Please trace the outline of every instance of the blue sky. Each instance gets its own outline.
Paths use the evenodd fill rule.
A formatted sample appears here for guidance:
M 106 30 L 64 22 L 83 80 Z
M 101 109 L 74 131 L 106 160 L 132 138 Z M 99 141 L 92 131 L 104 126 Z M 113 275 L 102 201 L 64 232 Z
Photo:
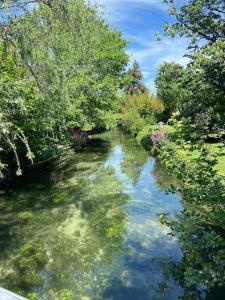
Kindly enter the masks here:
M 168 16 L 167 7 L 161 0 L 97 0 L 97 2 L 103 5 L 107 19 L 114 26 L 118 28 L 122 32 L 124 37 L 129 40 L 129 44 L 127 48 L 127 53 L 129 54 L 131 62 L 136 59 L 140 65 L 142 72 L 144 76 L 145 84 L 149 87 L 152 92 L 155 92 L 154 81 L 155 76 L 158 66 L 164 61 L 174 61 L 183 65 L 187 64 L 187 58 L 183 57 L 188 42 L 180 38 L 173 39 L 165 36 L 160 42 L 156 41 L 155 34 L 158 32 L 163 33 L 164 21 L 170 22 L 173 20 Z

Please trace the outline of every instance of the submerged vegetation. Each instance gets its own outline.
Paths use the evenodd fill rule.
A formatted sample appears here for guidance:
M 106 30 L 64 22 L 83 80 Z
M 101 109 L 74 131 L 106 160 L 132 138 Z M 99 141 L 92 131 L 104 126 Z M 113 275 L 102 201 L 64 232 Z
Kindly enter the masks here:
M 169 265 L 176 265 L 181 255 L 179 248 L 175 240 L 167 235 L 168 230 L 158 223 L 157 214 L 170 211 L 172 215 L 180 209 L 179 197 L 172 195 L 168 195 L 158 188 L 151 173 L 154 169 L 153 161 L 145 150 L 136 143 L 131 137 L 122 134 L 118 129 L 95 137 L 82 152 L 71 157 L 63 168 L 56 169 L 36 180 L 19 181 L 13 187 L 9 186 L 1 196 L 0 237 L 0 281 L 2 286 L 27 297 L 32 300 L 40 299 L 57 300 L 109 299 L 119 295 L 119 299 L 137 299 L 143 296 L 147 299 L 161 297 L 166 291 L 170 292 L 178 287 L 176 294 L 181 294 L 181 289 L 176 281 L 171 281 L 167 270 Z M 161 285 L 166 287 L 161 291 Z

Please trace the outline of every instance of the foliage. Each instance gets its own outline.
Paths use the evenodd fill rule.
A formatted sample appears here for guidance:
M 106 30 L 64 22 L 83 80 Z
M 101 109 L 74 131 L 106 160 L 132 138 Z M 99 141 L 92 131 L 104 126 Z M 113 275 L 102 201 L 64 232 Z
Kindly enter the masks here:
M 148 91 L 143 82 L 143 76 L 138 63 L 136 62 L 138 61 L 134 61 L 133 66 L 133 67 L 128 70 L 127 75 L 127 84 L 125 84 L 125 88 L 124 89 L 126 94 L 129 95 L 139 95 L 147 92 Z
M 196 286 L 204 286 L 208 293 L 212 288 L 224 287 L 225 269 L 225 258 L 222 250 L 225 244 L 224 233 L 225 227 L 224 220 L 225 212 L 224 183 L 225 178 L 216 172 L 216 166 L 218 158 L 223 152 L 209 152 L 203 143 L 193 144 L 183 138 L 183 134 L 176 131 L 176 141 L 171 141 L 167 139 L 161 139 L 158 144 L 159 150 L 158 155 L 160 162 L 168 168 L 172 173 L 176 175 L 180 182 L 177 190 L 182 196 L 184 203 L 184 211 L 178 215 L 177 221 L 170 221 L 166 218 L 161 217 L 161 221 L 172 227 L 172 234 L 179 239 L 184 255 L 180 268 L 179 279 L 186 288 L 190 289 L 190 295 L 193 295 L 193 290 L 196 290 Z M 197 150 L 199 155 L 195 157 L 191 154 Z M 183 157 L 180 153 L 187 153 Z
M 160 142 L 163 138 L 164 140 L 165 134 L 165 133 L 162 129 L 158 129 L 151 137 L 151 139 L 153 146 Z
M 195 50 L 204 48 L 204 45 L 212 45 L 218 41 L 223 40 L 225 32 L 224 25 L 224 17 L 225 5 L 223 0 L 190 0 L 178 8 L 174 0 L 165 0 L 164 2 L 170 4 L 169 14 L 175 17 L 175 21 L 173 25 L 166 24 L 165 28 L 167 33 L 171 35 L 179 34 L 180 36 L 184 36 L 190 39 L 190 48 Z M 202 39 L 204 39 L 204 43 L 202 43 Z
M 141 129 L 146 125 L 145 121 L 140 115 L 137 111 L 128 111 L 126 114 L 122 115 L 120 122 L 124 131 L 127 133 L 131 133 L 134 136 L 136 136 Z
M 169 12 L 175 19 L 174 24 L 165 24 L 165 33 L 171 36 L 178 35 L 189 39 L 189 46 L 186 55 L 191 61 L 176 84 L 170 76 L 168 86 L 160 84 L 165 80 L 164 74 L 159 72 L 157 79 L 160 94 L 164 93 L 164 98 L 170 97 L 172 93 L 172 103 L 177 103 L 177 97 L 179 105 L 178 109 L 184 117 L 191 117 L 193 122 L 197 125 L 197 129 L 202 133 L 222 130 L 225 124 L 224 113 L 225 106 L 224 95 L 225 62 L 224 58 L 225 44 L 225 19 L 224 21 L 225 6 L 223 0 L 190 0 L 181 6 L 177 6 L 174 0 L 167 0 L 163 2 L 169 3 L 170 7 Z M 177 73 L 177 65 L 170 65 L 170 69 L 167 65 L 167 71 L 168 75 Z M 177 95 L 172 92 L 177 89 Z
M 23 128 L 23 120 L 27 118 L 27 114 L 28 108 L 25 104 L 26 100 L 28 102 L 33 96 L 33 86 L 28 82 L 24 68 L 15 66 L 15 60 L 17 63 L 18 59 L 12 50 L 8 52 L 7 57 L 4 57 L 5 48 L 0 43 L 0 54 L 2 58 L 0 62 L 0 67 L 1 71 L 0 76 L 0 146 L 0 150 L 3 156 L 8 151 L 12 152 L 15 157 L 17 170 L 16 171 L 17 175 L 21 175 L 21 169 L 18 151 L 19 151 L 18 147 L 24 146 L 24 150 L 26 150 L 26 156 L 32 163 L 34 156 L 30 149 L 27 138 L 24 133 Z M 2 171 L 8 165 L 0 160 L 0 177 L 4 177 Z
M 148 125 L 144 127 L 138 134 L 136 138 L 137 142 L 141 145 L 147 150 L 150 150 L 152 146 L 152 143 L 150 138 L 151 134 L 150 126 Z
M 121 108 L 121 124 L 125 131 L 131 133 L 135 136 L 141 131 L 146 124 L 154 124 L 160 116 L 164 109 L 163 103 L 157 96 L 151 95 L 146 92 L 142 94 L 136 95 L 131 95 L 126 98 Z
M 174 113 L 170 119 L 169 119 L 168 123 L 173 126 L 174 130 L 172 134 L 173 138 L 173 140 L 178 141 L 180 140 L 178 139 L 190 140 L 188 141 L 193 140 L 191 141 L 198 139 L 198 136 L 196 130 L 196 125 L 191 122 L 191 118 L 182 118 L 178 119 L 178 116 Z
M 125 113 L 130 110 L 137 110 L 141 117 L 146 119 L 147 118 L 152 115 L 158 115 L 163 112 L 164 108 L 162 101 L 157 97 L 153 95 L 147 94 L 149 93 L 144 93 L 144 94 L 128 96 L 121 110 L 122 113 Z
M 18 161 L 24 160 L 24 151 L 19 144 L 22 137 L 27 150 L 28 157 L 32 159 L 31 150 L 37 160 L 54 155 L 71 142 L 69 130 L 76 128 L 87 130 L 110 127 L 114 122 L 112 115 L 118 108 L 121 100 L 118 91 L 123 81 L 124 69 L 127 63 L 127 56 L 124 50 L 126 43 L 119 32 L 111 29 L 102 18 L 98 8 L 81 0 L 64 2 L 56 0 L 51 2 L 47 1 L 38 1 L 38 5 L 34 5 L 25 11 L 20 6 L 25 3 L 18 1 L 12 2 L 7 0 L 1 8 L 1 23 L 4 23 L 4 12 L 9 17 L 1 31 L 1 49 L 2 54 L 1 65 L 8 70 L 0 87 L 0 93 L 4 94 L 1 113 L 2 125 L 6 130 L 10 127 L 11 133 L 11 147 L 17 162 L 18 174 L 22 172 Z M 10 152 L 5 143 L 1 140 L 2 154 L 2 167 L 8 164 Z M 16 6 L 12 10 L 16 10 L 15 17 L 10 9 L 10 5 Z M 14 147 L 20 150 L 17 156 Z M 9 105 L 11 98 L 15 104 Z M 16 119 L 14 111 L 17 112 Z
M 161 65 L 160 65 L 155 81 L 157 90 L 157 94 L 163 101 L 165 108 L 166 113 L 169 115 L 175 111 L 180 109 L 180 103 L 182 103 L 182 99 L 183 97 L 184 91 L 182 87 L 182 78 L 185 72 L 184 67 L 183 67 L 179 64 L 171 62 L 172 63 L 166 62 Z

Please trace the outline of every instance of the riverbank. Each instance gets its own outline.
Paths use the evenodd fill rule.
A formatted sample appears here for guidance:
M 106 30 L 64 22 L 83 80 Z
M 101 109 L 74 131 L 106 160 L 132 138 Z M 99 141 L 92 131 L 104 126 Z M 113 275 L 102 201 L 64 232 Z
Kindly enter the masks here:
M 225 258 L 224 254 L 225 244 L 225 197 L 224 193 L 225 185 L 225 153 L 223 143 L 211 144 L 193 142 L 183 139 L 183 132 L 177 132 L 173 127 L 163 126 L 154 126 L 153 128 L 149 127 L 138 134 L 136 138 L 143 147 L 151 151 L 159 160 L 162 165 L 179 179 L 179 188 L 175 185 L 171 185 L 168 190 L 174 192 L 178 192 L 182 197 L 184 209 L 177 217 L 177 221 L 173 221 L 166 215 L 160 215 L 160 222 L 170 227 L 172 231 L 172 235 L 177 237 L 179 241 L 185 257 L 182 263 L 184 285 L 190 288 L 198 285 L 200 294 L 190 293 L 191 299 L 220 299 L 225 292 L 224 279 L 225 281 Z
M 63 167 L 54 169 L 49 173 L 30 181 L 22 180 L 11 188 L 1 190 L 0 238 L 0 278 L 2 286 L 31 300 L 61 300 L 86 299 L 95 300 L 116 299 L 120 300 L 129 299 L 162 299 L 164 294 L 171 295 L 168 299 L 178 299 L 187 292 L 169 268 L 179 266 L 183 256 L 178 241 L 169 235 L 170 229 L 157 221 L 162 214 L 169 214 L 173 219 L 183 209 L 179 194 L 166 194 L 164 187 L 171 184 L 172 176 L 166 174 L 164 169 L 131 137 L 115 130 L 94 136 L 90 143 L 79 153 L 74 154 Z
M 47 155 L 49 156 L 34 159 L 32 163 L 27 160 L 26 161 L 22 160 L 20 161 L 21 175 L 17 176 L 15 173 L 15 164 L 13 161 L 14 167 L 7 169 L 5 169 L 3 173 L 4 177 L 0 177 L 0 186 L 5 185 L 12 184 L 18 181 L 24 180 L 24 178 L 33 178 L 41 176 L 57 168 L 63 167 L 66 163 L 74 154 L 74 153 L 78 153 L 82 151 L 85 146 L 91 141 L 91 136 L 98 132 L 102 132 L 102 129 L 89 131 L 85 131 L 76 129 L 78 130 L 70 130 L 69 134 L 70 138 L 70 142 L 64 145 L 58 145 L 54 152 Z M 7 159 L 10 160 L 10 158 Z
M 194 148 L 196 144 L 192 142 L 193 148 L 180 149 L 176 142 L 176 130 L 173 126 L 167 125 L 151 125 L 146 127 L 141 131 L 140 131 L 136 137 L 136 139 L 145 149 L 149 151 L 154 150 L 154 145 L 152 140 L 152 136 L 159 134 L 163 138 L 167 139 L 168 136 L 173 138 L 169 138 L 167 142 L 170 143 L 170 147 L 172 147 L 175 155 L 180 160 L 190 160 L 199 158 L 201 153 L 200 149 Z M 204 146 L 207 151 L 212 155 L 217 155 L 217 162 L 215 166 L 215 170 L 217 171 L 220 176 L 225 176 L 225 150 L 224 146 L 222 142 L 210 143 L 205 142 L 202 146 Z M 172 137 L 175 136 L 175 138 Z

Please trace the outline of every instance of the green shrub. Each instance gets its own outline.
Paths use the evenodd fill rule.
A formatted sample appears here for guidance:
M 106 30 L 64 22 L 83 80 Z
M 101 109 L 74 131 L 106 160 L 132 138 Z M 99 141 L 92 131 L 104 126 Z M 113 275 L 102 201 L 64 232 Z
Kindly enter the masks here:
M 157 97 L 153 95 L 149 95 L 148 93 L 144 93 L 144 94 L 135 95 L 131 95 L 126 98 L 121 110 L 123 114 L 129 111 L 137 111 L 140 115 L 142 118 L 146 119 L 153 116 L 158 117 L 156 116 L 160 114 L 163 112 L 164 108 L 162 101 Z
M 225 200 L 224 187 L 225 177 L 219 175 L 215 168 L 221 153 L 211 153 L 207 150 L 207 146 L 201 143 L 195 145 L 179 137 L 176 143 L 165 139 L 160 145 L 160 150 L 158 154 L 161 163 L 180 179 L 179 191 L 182 196 L 184 209 L 177 217 L 177 221 L 172 221 L 167 218 L 160 217 L 161 221 L 171 227 L 173 235 L 177 237 L 184 253 L 184 257 L 179 267 L 180 271 L 181 280 L 185 288 L 194 289 L 196 285 L 204 285 L 209 291 L 218 288 L 218 286 L 224 287 L 225 271 L 225 258 L 224 254 L 225 240 L 224 236 L 225 228 L 224 217 L 225 219 Z M 198 151 L 198 156 L 194 157 L 192 153 Z
M 152 146 L 151 135 L 151 127 L 149 126 L 145 126 L 138 134 L 136 138 L 137 142 L 141 145 L 147 150 L 150 150 Z
M 125 131 L 132 134 L 133 136 L 137 136 L 140 131 L 142 131 L 146 124 L 155 124 L 161 113 L 163 112 L 164 108 L 162 101 L 157 97 L 153 95 L 149 95 L 146 91 L 145 93 L 137 95 L 130 95 L 125 99 L 121 109 L 120 119 L 121 121 L 120 123 Z
M 128 111 L 128 112 L 123 115 L 122 114 L 121 124 L 125 132 L 132 134 L 134 136 L 135 136 L 143 129 L 146 124 L 145 121 L 140 115 L 137 111 Z

